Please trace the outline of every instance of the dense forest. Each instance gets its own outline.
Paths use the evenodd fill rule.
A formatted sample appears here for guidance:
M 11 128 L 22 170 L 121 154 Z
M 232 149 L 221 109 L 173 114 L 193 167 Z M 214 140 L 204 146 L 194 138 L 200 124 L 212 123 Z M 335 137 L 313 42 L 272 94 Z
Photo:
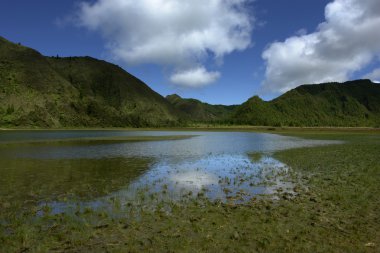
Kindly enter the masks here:
M 184 122 L 197 123 L 195 122 L 206 123 L 214 123 L 218 124 L 228 121 L 236 110 L 237 105 L 232 105 L 228 106 L 224 105 L 213 105 L 206 103 L 200 101 L 195 99 L 186 99 L 182 98 L 176 94 L 174 94 L 166 97 L 167 100 L 178 110 L 182 113 L 182 117 Z
M 12 43 L 0 37 L 0 126 L 28 126 L 51 127 L 82 126 L 92 127 L 101 126 L 131 126 L 135 127 L 152 126 L 170 126 L 180 123 L 179 113 L 168 101 L 145 84 L 119 67 L 115 65 L 88 57 L 71 57 L 67 58 L 53 57 L 45 57 L 36 51 L 26 47 Z
M 334 83 L 302 85 L 270 101 L 264 101 L 256 95 L 241 105 L 228 106 L 207 104 L 195 99 L 184 99 L 177 95 L 171 95 L 164 98 L 140 80 L 116 65 L 89 57 L 47 57 L 32 49 L 0 38 L 0 127 L 44 127 L 49 128 L 72 127 L 156 127 L 185 126 L 200 123 L 227 125 L 284 126 L 361 126 L 380 127 L 380 85 L 367 80 L 359 80 L 342 83 Z
M 303 85 L 296 88 L 271 101 L 267 102 L 262 100 L 258 97 L 254 96 L 237 108 L 235 113 L 232 118 L 232 122 L 236 124 L 261 125 L 274 126 L 337 126 L 344 127 L 367 126 L 380 126 L 380 85 L 372 83 L 370 80 L 358 80 L 342 83 L 329 83 L 310 85 Z

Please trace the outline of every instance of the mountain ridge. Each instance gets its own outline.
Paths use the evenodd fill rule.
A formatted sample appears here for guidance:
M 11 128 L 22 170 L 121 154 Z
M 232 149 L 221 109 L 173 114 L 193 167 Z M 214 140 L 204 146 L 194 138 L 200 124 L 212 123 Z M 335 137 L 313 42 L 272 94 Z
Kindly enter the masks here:
M 169 102 L 137 78 L 122 69 L 116 65 L 89 57 L 45 57 L 35 50 L 9 42 L 1 37 L 0 44 L 0 96 L 1 100 L 0 109 L 0 126 L 20 126 L 58 127 L 75 126 L 130 126 L 134 127 L 157 126 L 169 126 L 176 125 L 179 120 L 177 111 L 171 106 Z
M 349 81 L 342 83 L 330 83 L 302 85 L 297 87 L 270 101 L 264 101 L 256 96 L 249 99 L 241 105 L 233 116 L 233 123 L 238 124 L 269 125 L 274 126 L 380 126 L 380 85 L 374 83 L 366 79 L 360 80 Z
M 343 83 L 331 83 L 302 85 L 266 102 L 256 95 L 240 105 L 212 105 L 193 98 L 183 98 L 176 94 L 163 97 L 139 79 L 115 64 L 89 57 L 46 57 L 35 50 L 22 45 L 13 43 L 0 36 L 0 127 L 42 127 L 49 128 L 72 127 L 159 127 L 186 126 L 190 124 L 207 123 L 227 125 L 298 126 L 380 126 L 380 85 L 367 80 L 356 80 Z
M 215 123 L 224 121 L 230 117 L 235 109 L 236 109 L 237 105 L 222 105 L 220 104 L 212 105 L 193 98 L 183 98 L 176 94 L 166 96 L 166 99 L 177 109 L 183 113 L 185 119 L 196 122 L 213 122 Z

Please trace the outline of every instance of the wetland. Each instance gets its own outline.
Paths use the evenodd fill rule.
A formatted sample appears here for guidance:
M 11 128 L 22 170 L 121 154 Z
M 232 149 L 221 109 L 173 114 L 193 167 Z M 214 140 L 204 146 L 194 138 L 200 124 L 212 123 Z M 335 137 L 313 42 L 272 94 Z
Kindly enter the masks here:
M 377 185 L 379 174 L 380 135 L 376 132 L 361 133 L 316 131 L 273 133 L 206 131 L 4 131 L 0 132 L 0 243 L 5 251 L 112 251 L 154 251 L 170 252 L 217 251 L 235 252 L 248 251 L 312 251 L 316 252 L 331 251 L 376 251 L 379 246 L 379 189 Z

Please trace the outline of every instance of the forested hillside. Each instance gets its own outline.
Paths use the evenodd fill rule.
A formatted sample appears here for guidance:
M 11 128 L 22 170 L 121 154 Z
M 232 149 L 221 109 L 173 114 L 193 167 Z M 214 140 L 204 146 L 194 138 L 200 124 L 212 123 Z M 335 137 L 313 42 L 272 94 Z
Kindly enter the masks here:
M 266 126 L 337 126 L 346 127 L 367 126 L 376 127 L 380 126 L 380 85 L 367 80 L 359 80 L 342 83 L 329 83 L 300 86 L 271 101 L 264 101 L 256 95 L 241 105 L 228 106 L 207 104 L 195 99 L 186 99 L 174 94 L 164 98 L 138 79 L 116 65 L 89 57 L 47 57 L 32 49 L 8 41 L 0 36 L 0 127 L 42 127 L 49 128 L 72 127 L 151 127 L 186 126 L 201 123 Z
M 0 126 L 28 126 L 51 127 L 80 126 L 131 126 L 135 127 L 150 126 L 170 126 L 178 123 L 178 112 L 162 96 L 155 92 L 142 82 L 119 67 L 115 65 L 88 57 L 71 57 L 67 58 L 53 57 L 46 57 L 32 49 L 12 43 L 0 37 Z
M 186 120 L 192 122 L 209 122 L 220 123 L 224 122 L 230 118 L 238 106 L 236 105 L 227 106 L 225 105 L 213 105 L 206 103 L 200 101 L 195 99 L 186 99 L 182 98 L 176 94 L 174 94 L 166 97 L 167 100 L 178 110 L 182 112 L 182 116 Z
M 344 126 L 348 127 L 353 126 L 380 126 L 380 85 L 373 83 L 369 80 L 357 80 L 343 83 L 330 83 L 310 85 L 303 85 L 296 88 L 269 102 L 264 101 L 256 96 L 251 98 L 240 106 L 232 118 L 232 122 L 236 124 L 262 125 L 275 126 Z

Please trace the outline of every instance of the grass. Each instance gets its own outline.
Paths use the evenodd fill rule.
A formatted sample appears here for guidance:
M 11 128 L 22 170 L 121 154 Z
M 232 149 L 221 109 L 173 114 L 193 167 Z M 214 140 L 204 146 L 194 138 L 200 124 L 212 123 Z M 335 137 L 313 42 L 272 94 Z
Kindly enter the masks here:
M 380 200 L 378 183 L 380 179 L 380 135 L 356 134 L 352 135 L 342 134 L 326 134 L 305 133 L 296 135 L 316 139 L 334 139 L 345 140 L 346 144 L 282 151 L 274 156 L 289 165 L 304 178 L 304 183 L 307 187 L 306 191 L 301 192 L 299 199 L 304 213 L 309 216 L 308 223 L 321 231 L 310 233 L 307 237 L 314 246 L 325 245 L 327 251 L 355 252 L 376 251 L 380 249 L 380 216 L 378 211 L 380 207 Z
M 294 183 L 294 194 L 279 192 L 275 194 L 278 200 L 271 196 L 251 199 L 247 204 L 232 204 L 209 201 L 200 195 L 195 199 L 190 198 L 177 202 L 158 202 L 156 208 L 149 209 L 138 201 L 131 203 L 111 203 L 112 213 L 122 214 L 116 218 L 103 210 L 80 210 L 71 215 L 65 214 L 50 214 L 48 209 L 42 216 L 36 217 L 30 210 L 20 213 L 0 212 L 0 244 L 5 252 L 83 251 L 100 252 L 244 252 L 378 252 L 380 248 L 380 190 L 378 184 L 380 180 L 380 135 L 373 133 L 321 132 L 317 131 L 299 132 L 286 131 L 286 134 L 315 139 L 330 139 L 345 140 L 344 144 L 279 151 L 273 155 L 293 169 L 285 177 Z M 253 159 L 259 159 L 259 154 L 253 154 Z

